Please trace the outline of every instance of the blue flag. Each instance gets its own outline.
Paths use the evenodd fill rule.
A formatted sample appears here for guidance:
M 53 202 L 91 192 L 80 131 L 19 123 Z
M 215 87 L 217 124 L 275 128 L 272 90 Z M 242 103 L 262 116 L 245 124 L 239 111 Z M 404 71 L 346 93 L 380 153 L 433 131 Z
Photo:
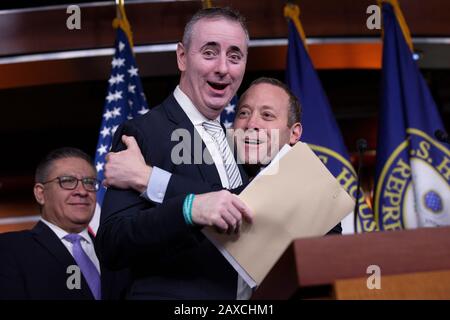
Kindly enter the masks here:
M 382 98 L 378 134 L 375 203 L 375 215 L 382 230 L 394 230 L 408 228 L 449 225 L 450 221 L 450 154 L 447 148 L 433 139 L 435 130 L 444 128 L 436 106 L 416 63 L 391 4 L 383 3 L 384 36 L 382 80 Z
M 288 21 L 288 51 L 286 73 L 286 80 L 287 84 L 299 100 L 302 108 L 302 121 L 303 131 L 301 140 L 307 143 L 324 163 L 328 169 L 337 179 L 348 193 L 356 197 L 357 183 L 356 173 L 349 160 L 349 156 L 339 129 L 326 96 L 314 67 L 293 20 Z M 359 200 L 358 225 L 358 231 L 373 231 L 377 230 L 372 210 L 365 198 L 362 191 Z M 342 222 L 344 233 L 355 233 L 353 226 L 353 215 L 349 214 Z
M 119 26 L 117 30 L 115 46 L 115 54 L 112 63 L 111 75 L 109 80 L 108 92 L 106 98 L 97 146 L 95 158 L 95 164 L 98 174 L 97 178 L 101 181 L 105 178 L 103 170 L 105 162 L 105 156 L 110 151 L 113 136 L 119 125 L 124 121 L 147 112 L 148 108 L 147 104 L 131 47 L 125 32 Z M 98 227 L 101 206 L 106 189 L 102 185 L 100 189 L 97 193 L 97 206 L 95 215 L 90 224 L 91 229 L 95 233 Z
M 235 95 L 230 102 L 221 113 L 220 120 L 221 122 L 227 129 L 232 128 L 234 120 L 236 113 L 236 109 L 238 101 L 238 99 L 237 95 Z

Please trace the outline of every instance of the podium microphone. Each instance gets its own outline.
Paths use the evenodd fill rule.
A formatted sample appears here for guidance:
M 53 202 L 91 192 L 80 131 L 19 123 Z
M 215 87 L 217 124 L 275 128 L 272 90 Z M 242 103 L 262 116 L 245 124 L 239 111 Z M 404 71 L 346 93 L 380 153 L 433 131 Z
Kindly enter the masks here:
M 438 141 L 441 141 L 439 142 L 450 144 L 450 139 L 448 135 L 445 131 L 439 129 L 435 131 L 434 134 Z
M 361 182 L 361 175 L 360 177 L 361 170 L 363 163 L 363 156 L 368 147 L 367 142 L 365 139 L 362 138 L 357 140 L 356 145 L 358 153 L 358 163 L 357 180 L 356 201 L 354 209 L 354 234 L 358 233 L 357 230 L 357 220 L 359 209 L 360 188 Z

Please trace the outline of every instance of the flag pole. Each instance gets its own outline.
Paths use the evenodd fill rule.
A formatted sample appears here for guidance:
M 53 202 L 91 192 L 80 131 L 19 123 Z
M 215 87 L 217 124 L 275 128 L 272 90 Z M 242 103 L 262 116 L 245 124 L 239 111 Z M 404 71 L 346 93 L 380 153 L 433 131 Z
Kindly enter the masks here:
M 119 6 L 121 2 L 121 0 L 115 0 L 116 8 L 115 7 L 116 11 L 116 18 L 120 18 L 120 15 Z
M 125 5 L 124 0 L 115 0 L 116 2 L 116 17 L 113 21 L 113 28 L 117 29 L 119 27 L 124 31 L 126 35 L 131 48 L 133 48 L 133 39 L 131 29 L 131 27 L 127 18 L 125 10 Z
M 212 6 L 212 0 L 202 0 L 203 9 L 211 8 Z
M 412 40 L 409 28 L 403 15 L 402 11 L 398 2 L 398 0 L 378 0 L 378 3 L 381 9 L 383 3 L 387 3 L 391 5 L 393 7 L 395 15 L 403 34 L 406 42 L 408 45 L 412 53 L 414 50 Z M 383 35 L 384 33 L 384 25 L 383 27 Z
M 300 9 L 298 5 L 289 2 L 285 5 L 284 10 L 284 16 L 290 19 L 294 24 L 303 42 L 305 48 L 308 52 L 308 48 L 306 44 L 306 39 L 304 31 L 299 17 L 300 15 Z

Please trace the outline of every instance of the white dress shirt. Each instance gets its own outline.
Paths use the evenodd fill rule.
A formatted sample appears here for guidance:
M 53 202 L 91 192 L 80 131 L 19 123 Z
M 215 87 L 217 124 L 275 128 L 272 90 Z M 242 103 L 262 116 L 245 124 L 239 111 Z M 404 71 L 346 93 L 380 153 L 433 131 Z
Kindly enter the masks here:
M 223 187 L 229 189 L 229 183 L 227 175 L 222 156 L 216 142 L 213 139 L 209 133 L 203 128 L 203 123 L 211 120 L 202 115 L 194 105 L 187 95 L 182 92 L 178 85 L 174 92 L 174 96 L 177 101 L 190 120 L 193 124 L 196 130 L 205 144 L 208 150 L 211 155 L 220 177 L 221 181 Z M 220 114 L 215 120 L 220 123 Z
M 213 160 L 220 177 L 223 188 L 229 189 L 229 183 L 222 156 L 216 143 L 210 135 L 203 127 L 203 123 L 210 120 L 200 113 L 186 94 L 184 94 L 178 85 L 174 91 L 174 97 L 191 122 L 207 148 Z M 164 198 L 171 175 L 172 174 L 157 167 L 153 167 L 147 189 L 142 195 L 146 198 L 156 203 L 163 203 Z M 215 120 L 220 121 L 220 114 Z
M 101 273 L 99 261 L 96 255 L 93 242 L 86 228 L 85 229 L 78 234 L 81 236 L 81 245 L 83 249 L 88 256 L 94 264 L 100 275 Z M 73 257 L 73 244 L 69 241 L 63 238 L 70 233 L 53 224 L 41 217 L 40 221 L 46 224 L 57 236 L 67 249 Z

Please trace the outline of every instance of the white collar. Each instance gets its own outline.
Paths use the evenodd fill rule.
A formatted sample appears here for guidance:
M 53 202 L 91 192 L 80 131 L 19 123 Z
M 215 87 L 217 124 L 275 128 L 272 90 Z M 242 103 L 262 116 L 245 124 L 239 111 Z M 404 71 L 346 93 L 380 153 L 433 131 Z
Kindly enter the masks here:
M 198 126 L 203 124 L 203 123 L 211 120 L 207 118 L 202 114 L 200 112 L 197 108 L 192 102 L 190 98 L 184 93 L 178 84 L 173 93 L 176 100 L 188 117 L 194 126 Z M 220 122 L 220 114 L 215 120 Z
M 64 239 L 65 236 L 69 234 L 69 233 L 58 226 L 52 223 L 41 217 L 40 220 L 48 226 L 57 236 L 60 240 Z M 87 228 L 86 228 L 79 233 L 78 233 L 82 238 L 84 240 L 89 243 L 91 243 L 91 238 L 88 233 Z

